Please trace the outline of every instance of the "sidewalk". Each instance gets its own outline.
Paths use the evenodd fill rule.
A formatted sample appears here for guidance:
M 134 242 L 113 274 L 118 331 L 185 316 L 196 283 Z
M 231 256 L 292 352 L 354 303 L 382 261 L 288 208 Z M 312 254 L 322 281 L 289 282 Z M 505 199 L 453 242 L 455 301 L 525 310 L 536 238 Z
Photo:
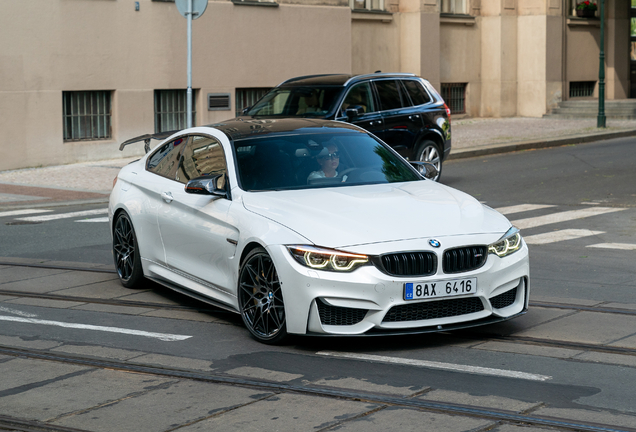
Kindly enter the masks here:
M 452 121 L 452 148 L 450 159 L 455 159 L 522 150 L 580 143 L 627 136 L 636 136 L 636 120 L 607 120 L 607 129 L 596 129 L 596 119 L 571 119 L 525 118 L 516 117 L 499 119 L 464 119 Z M 116 159 L 56 166 L 5 171 L 0 171 L 0 209 L 21 208 L 57 204 L 107 202 L 113 182 L 120 168 L 136 158 Z

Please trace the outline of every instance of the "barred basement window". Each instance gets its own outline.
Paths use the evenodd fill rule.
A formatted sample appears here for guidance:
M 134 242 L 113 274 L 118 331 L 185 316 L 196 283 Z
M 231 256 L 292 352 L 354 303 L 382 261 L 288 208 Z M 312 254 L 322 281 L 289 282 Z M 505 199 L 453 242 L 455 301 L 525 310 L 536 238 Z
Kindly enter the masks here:
M 452 114 L 456 114 L 465 113 L 466 111 L 465 103 L 466 89 L 467 83 L 441 83 L 441 93 L 442 97 L 450 109 Z
M 380 11 L 384 11 L 384 0 L 350 0 L 350 6 L 352 10 L 361 10 Z
M 235 108 L 236 116 L 241 116 L 244 108 L 251 107 L 264 95 L 272 89 L 270 88 L 237 88 L 235 92 Z
M 111 91 L 68 91 L 62 92 L 63 100 L 63 123 L 64 121 L 63 133 L 64 141 L 98 140 L 111 138 L 112 131 L 111 116 Z
M 155 90 L 154 100 L 155 102 L 155 133 L 185 129 L 187 126 L 187 90 Z M 192 105 L 192 124 L 196 126 L 195 94 L 193 90 Z
M 569 94 L 570 98 L 581 97 L 589 97 L 593 96 L 594 90 L 597 81 L 587 81 L 585 82 L 570 82 L 570 89 Z

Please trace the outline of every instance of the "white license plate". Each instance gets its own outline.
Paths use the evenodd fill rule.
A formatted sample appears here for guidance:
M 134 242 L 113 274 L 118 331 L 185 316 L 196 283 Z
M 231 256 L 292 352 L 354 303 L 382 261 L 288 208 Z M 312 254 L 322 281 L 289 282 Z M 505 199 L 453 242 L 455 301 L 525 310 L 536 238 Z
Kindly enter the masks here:
M 437 281 L 409 283 L 404 283 L 404 300 L 410 300 L 447 297 L 470 294 L 475 294 L 477 289 L 476 278 L 468 278 L 464 279 L 458 279 Z

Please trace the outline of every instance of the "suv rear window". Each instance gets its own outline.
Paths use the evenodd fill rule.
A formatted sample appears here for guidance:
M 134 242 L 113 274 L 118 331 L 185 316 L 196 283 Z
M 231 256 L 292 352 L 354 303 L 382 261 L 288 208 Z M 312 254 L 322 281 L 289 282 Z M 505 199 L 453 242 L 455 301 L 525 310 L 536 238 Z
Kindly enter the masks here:
M 430 97 L 423 87 L 422 84 L 417 81 L 413 80 L 403 80 L 402 82 L 406 88 L 409 95 L 414 105 L 420 105 L 425 104 L 431 101 Z

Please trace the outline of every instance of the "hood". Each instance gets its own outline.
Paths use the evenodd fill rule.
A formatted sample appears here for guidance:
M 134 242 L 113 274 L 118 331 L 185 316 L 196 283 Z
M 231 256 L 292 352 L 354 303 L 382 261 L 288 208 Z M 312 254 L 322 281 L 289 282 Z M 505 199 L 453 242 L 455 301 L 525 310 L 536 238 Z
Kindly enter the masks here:
M 338 248 L 364 244 L 412 239 L 488 233 L 504 233 L 512 225 L 505 217 L 462 192 L 432 181 L 418 181 L 416 182 L 284 191 L 244 193 L 243 200 L 246 209 L 275 221 L 295 231 L 319 246 Z

